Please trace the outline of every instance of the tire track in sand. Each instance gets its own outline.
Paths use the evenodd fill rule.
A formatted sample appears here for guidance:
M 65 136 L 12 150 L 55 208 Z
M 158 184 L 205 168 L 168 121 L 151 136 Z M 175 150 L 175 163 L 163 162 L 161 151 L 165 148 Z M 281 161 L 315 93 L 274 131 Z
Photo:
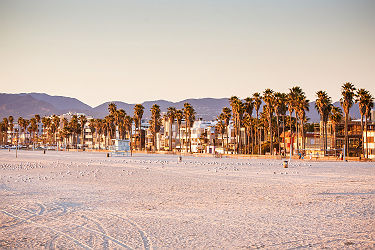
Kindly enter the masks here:
M 137 229 L 138 233 L 139 233 L 143 243 L 144 247 L 145 250 L 149 250 L 153 248 L 152 246 L 152 242 L 147 235 L 143 230 L 137 223 L 133 221 L 129 218 L 124 218 L 120 216 L 114 214 L 110 214 L 115 217 L 116 217 L 125 221 Z
M 75 243 L 83 248 L 88 249 L 92 249 L 91 247 L 82 242 L 81 242 L 77 239 L 65 233 L 64 232 L 54 228 L 46 226 L 42 224 L 35 222 L 30 219 L 20 217 L 4 210 L 0 210 L 0 212 L 1 212 L 11 217 L 27 222 L 37 225 L 39 227 L 47 228 L 48 229 L 56 232 L 70 239 Z
M 81 217 L 87 220 L 88 221 L 89 221 L 93 222 L 104 235 L 107 235 L 107 233 L 101 225 L 100 223 L 94 220 L 83 215 Z M 103 247 L 104 249 L 108 249 L 109 245 L 108 238 L 105 236 L 103 236 Z
M 133 249 L 127 245 L 123 242 L 111 236 L 97 230 L 91 228 L 85 227 L 87 226 L 82 226 L 76 223 L 63 221 L 65 222 L 64 223 L 77 226 L 78 227 L 85 230 L 101 235 L 104 237 L 105 237 L 113 242 L 118 245 L 124 248 L 129 249 Z M 37 214 L 30 211 L 26 209 L 20 208 L 13 206 L 14 208 L 23 210 L 30 213 L 37 215 Z M 59 222 L 63 222 L 62 221 L 55 218 L 53 218 L 49 217 L 49 219 Z M 2 211 L 1 209 L 0 211 Z
M 58 247 L 54 247 L 54 243 L 53 243 L 56 239 L 60 237 L 60 234 L 57 233 L 49 242 L 50 243 L 46 244 L 50 250 L 56 249 Z M 71 229 L 66 232 L 66 233 L 74 230 L 78 228 L 78 226 L 76 227 Z M 82 226 L 86 225 L 86 223 L 84 223 L 80 226 Z
M 9 229 L 10 228 L 21 224 L 25 222 L 26 221 L 18 220 L 17 222 L 17 218 L 16 220 L 13 224 L 1 226 L 0 229 L 7 228 Z M 39 210 L 38 214 L 34 214 L 26 218 L 26 219 L 30 219 L 32 218 L 43 214 L 45 210 L 45 207 L 42 205 L 38 203 L 37 205 L 40 207 L 40 212 Z

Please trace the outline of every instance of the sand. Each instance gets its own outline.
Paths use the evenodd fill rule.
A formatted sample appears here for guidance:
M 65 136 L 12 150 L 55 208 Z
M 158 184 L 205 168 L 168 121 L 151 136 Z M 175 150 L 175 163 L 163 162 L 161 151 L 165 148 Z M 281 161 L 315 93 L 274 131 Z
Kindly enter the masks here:
M 283 168 L 281 160 L 261 160 L 214 158 L 184 157 L 180 163 L 176 155 L 155 155 L 137 154 L 132 157 L 116 157 L 106 158 L 104 153 L 70 152 L 59 152 L 21 151 L 16 159 L 15 152 L 0 150 L 0 248 L 33 248 L 142 249 L 230 249 L 253 248 L 279 249 L 290 248 L 375 248 L 375 162 L 336 162 L 292 161 L 287 169 Z

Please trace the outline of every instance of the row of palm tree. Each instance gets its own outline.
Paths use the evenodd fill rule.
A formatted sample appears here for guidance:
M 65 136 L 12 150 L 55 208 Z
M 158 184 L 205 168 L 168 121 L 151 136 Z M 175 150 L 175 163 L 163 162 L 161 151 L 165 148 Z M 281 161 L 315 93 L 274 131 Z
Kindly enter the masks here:
M 286 138 L 285 127 L 289 127 L 291 138 L 297 138 L 296 144 L 298 152 L 305 149 L 305 131 L 308 120 L 306 113 L 309 109 L 309 101 L 301 87 L 295 86 L 286 93 L 275 92 L 267 88 L 262 94 L 256 93 L 242 100 L 235 95 L 229 99 L 230 107 L 224 107 L 218 116 L 216 128 L 221 135 L 222 147 L 227 153 L 230 149 L 229 140 L 229 125 L 232 120 L 234 131 L 234 149 L 235 153 L 260 154 L 268 152 L 272 155 L 276 151 L 281 152 L 281 144 L 280 135 Z M 122 109 L 117 109 L 116 103 L 110 103 L 108 107 L 109 114 L 102 119 L 87 119 L 84 115 L 78 116 L 74 114 L 69 122 L 66 118 L 61 119 L 56 115 L 41 118 L 38 114 L 29 120 L 20 117 L 17 121 L 19 126 L 18 136 L 23 133 L 24 143 L 34 143 L 38 141 L 38 125 L 40 121 L 46 134 L 43 138 L 43 143 L 57 144 L 58 138 L 64 145 L 78 145 L 78 135 L 85 142 L 85 126 L 87 122 L 93 136 L 91 140 L 101 143 L 104 137 L 105 148 L 112 144 L 112 139 L 118 136 L 121 139 L 130 139 L 132 149 L 142 149 L 144 145 L 141 140 L 142 136 L 141 124 L 144 112 L 143 104 L 135 104 L 133 118 Z M 362 89 L 357 90 L 352 83 L 346 83 L 342 85 L 340 103 L 344 112 L 345 120 L 345 144 L 346 154 L 348 154 L 348 132 L 349 112 L 354 103 L 358 103 L 361 116 L 362 145 L 367 139 L 367 123 L 374 100 L 369 91 Z M 164 118 L 170 123 L 168 139 L 169 150 L 173 150 L 172 143 L 173 138 L 172 127 L 176 121 L 179 141 L 179 148 L 185 147 L 187 151 L 191 151 L 191 128 L 195 119 L 195 111 L 191 104 L 185 103 L 181 110 L 174 107 L 169 107 Z M 315 107 L 319 112 L 321 120 L 324 152 L 326 153 L 328 148 L 327 126 L 329 119 L 333 127 L 334 138 L 336 135 L 336 125 L 341 122 L 342 116 L 341 109 L 333 106 L 331 97 L 324 90 L 316 91 Z M 161 111 L 159 106 L 154 104 L 151 109 L 151 117 L 150 121 L 153 145 L 155 151 L 156 135 L 160 130 L 161 124 Z M 4 136 L 8 130 L 13 131 L 14 118 L 10 116 L 0 123 L 1 139 L 4 143 Z M 181 145 L 181 122 L 185 120 L 185 145 Z M 245 139 L 241 139 L 241 128 L 245 131 Z M 368 151 L 363 148 L 363 156 L 368 157 Z M 135 134 L 131 135 L 133 123 L 135 128 Z M 12 142 L 14 133 L 10 133 Z M 283 149 L 286 149 L 285 139 Z M 288 114 L 289 119 L 285 119 Z

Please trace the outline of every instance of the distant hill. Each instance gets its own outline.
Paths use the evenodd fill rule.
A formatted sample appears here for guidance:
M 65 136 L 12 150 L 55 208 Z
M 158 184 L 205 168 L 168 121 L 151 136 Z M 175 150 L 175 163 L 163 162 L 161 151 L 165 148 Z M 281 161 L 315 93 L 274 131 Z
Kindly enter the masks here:
M 52 104 L 44 101 L 38 100 L 27 94 L 4 94 L 0 93 L 0 117 L 7 117 L 11 115 L 16 119 L 21 116 L 28 118 L 35 114 L 39 114 L 42 116 L 48 115 L 56 113 L 59 113 L 59 110 L 55 108 Z
M 106 102 L 94 108 L 86 104 L 75 98 L 60 96 L 53 96 L 42 93 L 32 93 L 10 94 L 0 93 L 0 118 L 12 115 L 17 119 L 20 115 L 25 118 L 30 118 L 35 114 L 39 114 L 43 116 L 55 114 L 59 115 L 68 112 L 77 112 L 86 114 L 98 118 L 104 118 L 108 113 L 108 104 L 111 102 Z M 201 118 L 205 120 L 214 120 L 220 113 L 223 107 L 230 107 L 228 98 L 199 98 L 197 99 L 188 99 L 177 102 L 172 102 L 164 100 L 148 101 L 141 103 L 145 108 L 144 119 L 149 119 L 151 115 L 150 110 L 153 104 L 158 104 L 162 112 L 166 112 L 168 107 L 173 106 L 181 110 L 185 102 L 189 102 L 196 110 L 196 118 Z M 320 117 L 315 107 L 315 102 L 310 102 L 310 110 L 307 114 L 310 122 L 318 122 Z M 119 101 L 114 101 L 118 109 L 124 109 L 130 116 L 134 113 L 133 109 L 135 104 L 131 104 Z M 360 117 L 358 105 L 354 104 L 350 112 L 351 117 L 357 119 Z M 335 101 L 334 106 L 340 107 L 340 103 Z
M 21 95 L 29 95 L 33 97 L 35 99 L 49 103 L 55 107 L 57 109 L 64 112 L 79 110 L 83 111 L 92 109 L 92 107 L 82 102 L 75 98 L 60 96 L 53 96 L 43 93 L 21 93 Z

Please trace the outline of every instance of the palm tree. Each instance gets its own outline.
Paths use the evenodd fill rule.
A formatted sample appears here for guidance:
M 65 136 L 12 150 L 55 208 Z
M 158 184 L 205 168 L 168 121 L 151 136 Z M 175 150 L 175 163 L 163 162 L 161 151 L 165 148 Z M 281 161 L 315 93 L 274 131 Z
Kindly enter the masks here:
M 14 124 L 14 120 L 13 116 L 9 116 L 8 119 L 9 123 L 9 127 L 11 134 L 11 142 L 13 142 L 13 132 L 14 126 L 13 122 Z
M 52 123 L 53 125 L 51 130 L 54 139 L 54 143 L 58 144 L 57 143 L 57 134 L 60 124 L 60 119 L 57 115 L 53 115 L 52 119 Z
M 305 94 L 299 86 L 296 86 L 289 89 L 290 91 L 288 95 L 288 109 L 290 117 L 290 127 L 291 137 L 292 135 L 292 119 L 293 111 L 296 111 L 297 106 L 300 105 L 297 100 L 300 99 L 304 99 L 302 98 L 306 95 Z M 297 151 L 299 151 L 299 142 L 298 123 L 298 116 L 296 112 L 295 113 L 296 120 L 295 124 L 297 140 Z M 290 153 L 293 154 L 293 152 Z
M 363 123 L 363 119 L 366 112 L 366 102 L 368 101 L 367 97 L 368 95 L 368 91 L 362 88 L 357 90 L 356 98 L 355 102 L 358 103 L 361 119 L 361 130 L 362 148 L 362 152 L 364 156 L 365 157 L 366 157 L 364 143 L 364 138 Z
M 368 128 L 367 126 L 367 122 L 371 115 L 371 110 L 374 106 L 374 98 L 369 91 L 366 96 L 367 96 L 367 101 L 364 103 L 366 103 L 365 122 L 365 128 L 366 128 L 365 132 L 366 142 L 366 151 L 367 159 L 369 156 L 368 140 L 367 133 Z
M 109 114 L 115 116 L 115 114 L 117 110 L 117 105 L 115 103 L 111 102 L 110 104 L 109 102 L 108 108 Z
M 85 147 L 85 124 L 87 123 L 87 119 L 86 116 L 82 115 L 79 116 L 80 128 L 81 131 L 82 145 L 83 150 Z
M 160 130 L 161 121 L 160 118 L 161 117 L 160 112 L 160 106 L 156 104 L 154 104 L 151 109 L 151 115 L 150 126 L 151 132 L 153 136 L 153 151 L 157 150 L 156 149 L 156 136 L 157 134 Z
M 24 141 L 25 139 L 25 134 L 23 130 L 25 122 L 25 120 L 21 117 L 19 117 L 17 123 L 18 121 L 18 125 L 19 129 L 18 134 L 19 134 L 18 137 L 20 137 L 20 133 L 23 132 L 24 134 Z M 5 117 L 4 119 L 6 119 Z M 9 125 L 8 126 L 9 128 Z
M 142 104 L 136 104 L 134 107 L 134 118 L 136 129 L 138 128 L 138 135 L 136 135 L 136 148 L 137 146 L 137 136 L 139 139 L 139 144 L 141 144 L 141 123 L 142 117 L 144 113 L 144 108 Z
M 320 115 L 323 127 L 323 138 L 324 144 L 323 142 L 324 148 L 324 153 L 326 156 L 327 148 L 327 124 L 330 112 L 332 108 L 332 103 L 331 99 L 325 91 L 319 90 L 321 91 L 316 92 L 317 98 L 315 104 L 315 106 L 318 111 Z
M 254 151 L 254 143 L 253 132 L 252 115 L 254 107 L 253 99 L 251 97 L 247 97 L 246 99 L 245 97 L 244 110 L 247 114 L 250 117 L 248 118 L 247 119 L 245 114 L 245 117 L 249 123 L 248 122 L 248 126 L 245 126 L 246 134 L 250 133 L 250 136 L 247 136 L 247 138 L 251 138 L 252 151 L 252 155 Z M 247 140 L 248 152 L 249 154 L 250 150 L 250 145 L 249 147 L 250 140 Z
M 41 118 L 39 114 L 35 114 L 34 117 L 36 120 L 37 125 L 36 138 L 37 143 L 39 140 L 39 124 L 41 120 Z
M 342 111 L 339 107 L 335 107 L 333 106 L 330 113 L 329 118 L 331 120 L 333 133 L 333 137 L 334 137 L 333 141 L 333 145 L 336 150 L 336 126 L 341 122 L 342 118 Z
M 124 120 L 127 114 L 126 113 L 124 109 L 120 109 L 116 111 L 116 115 L 115 118 L 117 125 L 120 139 L 124 139 L 126 131 L 124 127 Z
M 262 102 L 262 98 L 260 94 L 260 93 L 257 92 L 253 94 L 253 98 L 254 108 L 256 112 L 256 121 L 258 125 L 259 123 L 259 112 Z M 258 131 L 256 128 L 255 133 L 257 135 L 255 135 L 257 142 L 259 145 L 259 155 L 261 150 L 260 137 L 260 132 L 258 136 Z
M 273 106 L 275 102 L 274 94 L 272 90 L 270 89 L 266 89 L 263 93 L 263 98 L 268 110 L 268 121 L 270 137 L 270 154 L 273 155 L 273 141 L 272 124 Z
M 222 143 L 222 147 L 224 151 L 224 135 L 226 127 L 225 124 L 225 116 L 222 112 L 217 118 L 217 122 L 215 126 L 216 130 L 221 134 Z
M 343 109 L 345 117 L 345 155 L 348 156 L 349 149 L 348 148 L 349 144 L 348 137 L 348 131 L 349 113 L 350 109 L 352 106 L 354 102 L 355 92 L 356 89 L 352 83 L 348 82 L 344 84 L 343 84 L 341 88 L 342 99 L 341 97 L 340 102 L 340 103 Z
M 281 115 L 282 119 L 282 128 L 284 140 L 284 150 L 286 149 L 285 134 L 285 117 L 287 109 L 287 94 L 278 92 L 276 93 L 275 94 L 275 98 L 274 111 L 276 115 L 277 119 L 277 126 L 279 149 L 279 154 L 281 151 L 280 135 L 279 128 L 279 118 Z
M 41 120 L 41 121 L 43 125 L 43 133 L 45 136 L 44 144 L 45 143 L 49 141 L 49 130 L 51 122 L 51 119 L 47 117 L 43 117 Z
M 175 107 L 169 107 L 167 111 L 167 116 L 169 123 L 169 150 L 171 151 L 173 150 L 172 139 L 173 134 L 172 129 L 173 124 L 175 119 L 176 109 Z
M 252 135 L 252 129 L 253 131 L 252 122 L 252 118 L 247 112 L 244 116 L 243 120 L 243 124 L 245 128 L 246 141 L 250 141 L 250 139 Z M 245 152 L 245 153 L 249 154 L 250 152 L 250 143 L 246 143 Z M 253 147 L 252 149 L 252 154 L 253 152 Z
M 8 136 L 9 122 L 7 118 L 3 118 L 3 140 L 5 140 L 5 144 L 9 143 L 8 142 Z
M 69 122 L 68 122 L 67 118 L 63 117 L 61 121 L 62 125 L 62 130 L 60 130 L 60 134 L 63 139 L 65 147 L 66 149 L 67 145 L 67 139 L 69 139 L 71 131 L 69 126 Z
M 306 116 L 306 111 L 309 111 L 309 100 L 307 100 L 304 94 L 304 93 L 299 96 L 298 97 L 296 101 L 296 108 L 295 106 L 296 114 L 297 116 L 300 121 L 302 140 L 302 149 L 305 150 L 305 141 L 304 124 L 307 119 Z M 297 151 L 298 149 L 298 144 L 299 144 L 297 139 Z
M 30 121 L 29 131 L 32 136 L 33 148 L 34 150 L 35 146 L 35 135 L 38 129 L 36 118 L 31 118 Z
M 96 119 L 92 119 L 89 121 L 89 125 L 87 126 L 89 126 L 92 138 L 92 142 L 91 143 L 93 149 L 94 143 L 94 139 L 95 135 L 94 137 L 96 131 L 96 127 L 95 122 L 96 124 Z
M 229 139 L 230 135 L 228 130 L 230 122 L 231 116 L 231 112 L 230 108 L 226 107 L 225 106 L 222 110 L 223 119 L 226 129 L 226 151 L 228 154 L 229 146 Z
M 73 115 L 69 123 L 69 127 L 71 132 L 73 136 L 73 145 L 74 143 L 77 150 L 78 150 L 78 135 L 79 135 L 81 131 L 81 127 L 79 123 L 79 117 L 78 119 L 77 115 Z
M 240 134 L 241 123 L 243 118 L 244 109 L 242 101 L 237 97 L 236 96 L 232 96 L 229 100 L 230 104 L 232 108 L 234 125 L 235 129 L 235 138 L 236 136 L 235 144 L 235 150 L 237 154 L 239 153 L 239 149 L 241 145 Z
M 192 124 L 195 119 L 195 111 L 191 104 L 187 103 L 184 103 L 184 106 L 183 111 L 185 118 L 186 132 L 186 140 L 189 145 L 189 152 L 191 153 L 191 126 L 194 124 Z M 189 135 L 189 140 L 187 139 L 187 135 Z M 186 149 L 188 146 L 188 145 L 186 145 Z
M 179 147 L 180 152 L 181 150 L 181 141 L 180 134 L 181 122 L 184 116 L 184 114 L 182 110 L 178 109 L 177 111 L 176 109 L 175 116 L 178 127 L 178 131 Z

